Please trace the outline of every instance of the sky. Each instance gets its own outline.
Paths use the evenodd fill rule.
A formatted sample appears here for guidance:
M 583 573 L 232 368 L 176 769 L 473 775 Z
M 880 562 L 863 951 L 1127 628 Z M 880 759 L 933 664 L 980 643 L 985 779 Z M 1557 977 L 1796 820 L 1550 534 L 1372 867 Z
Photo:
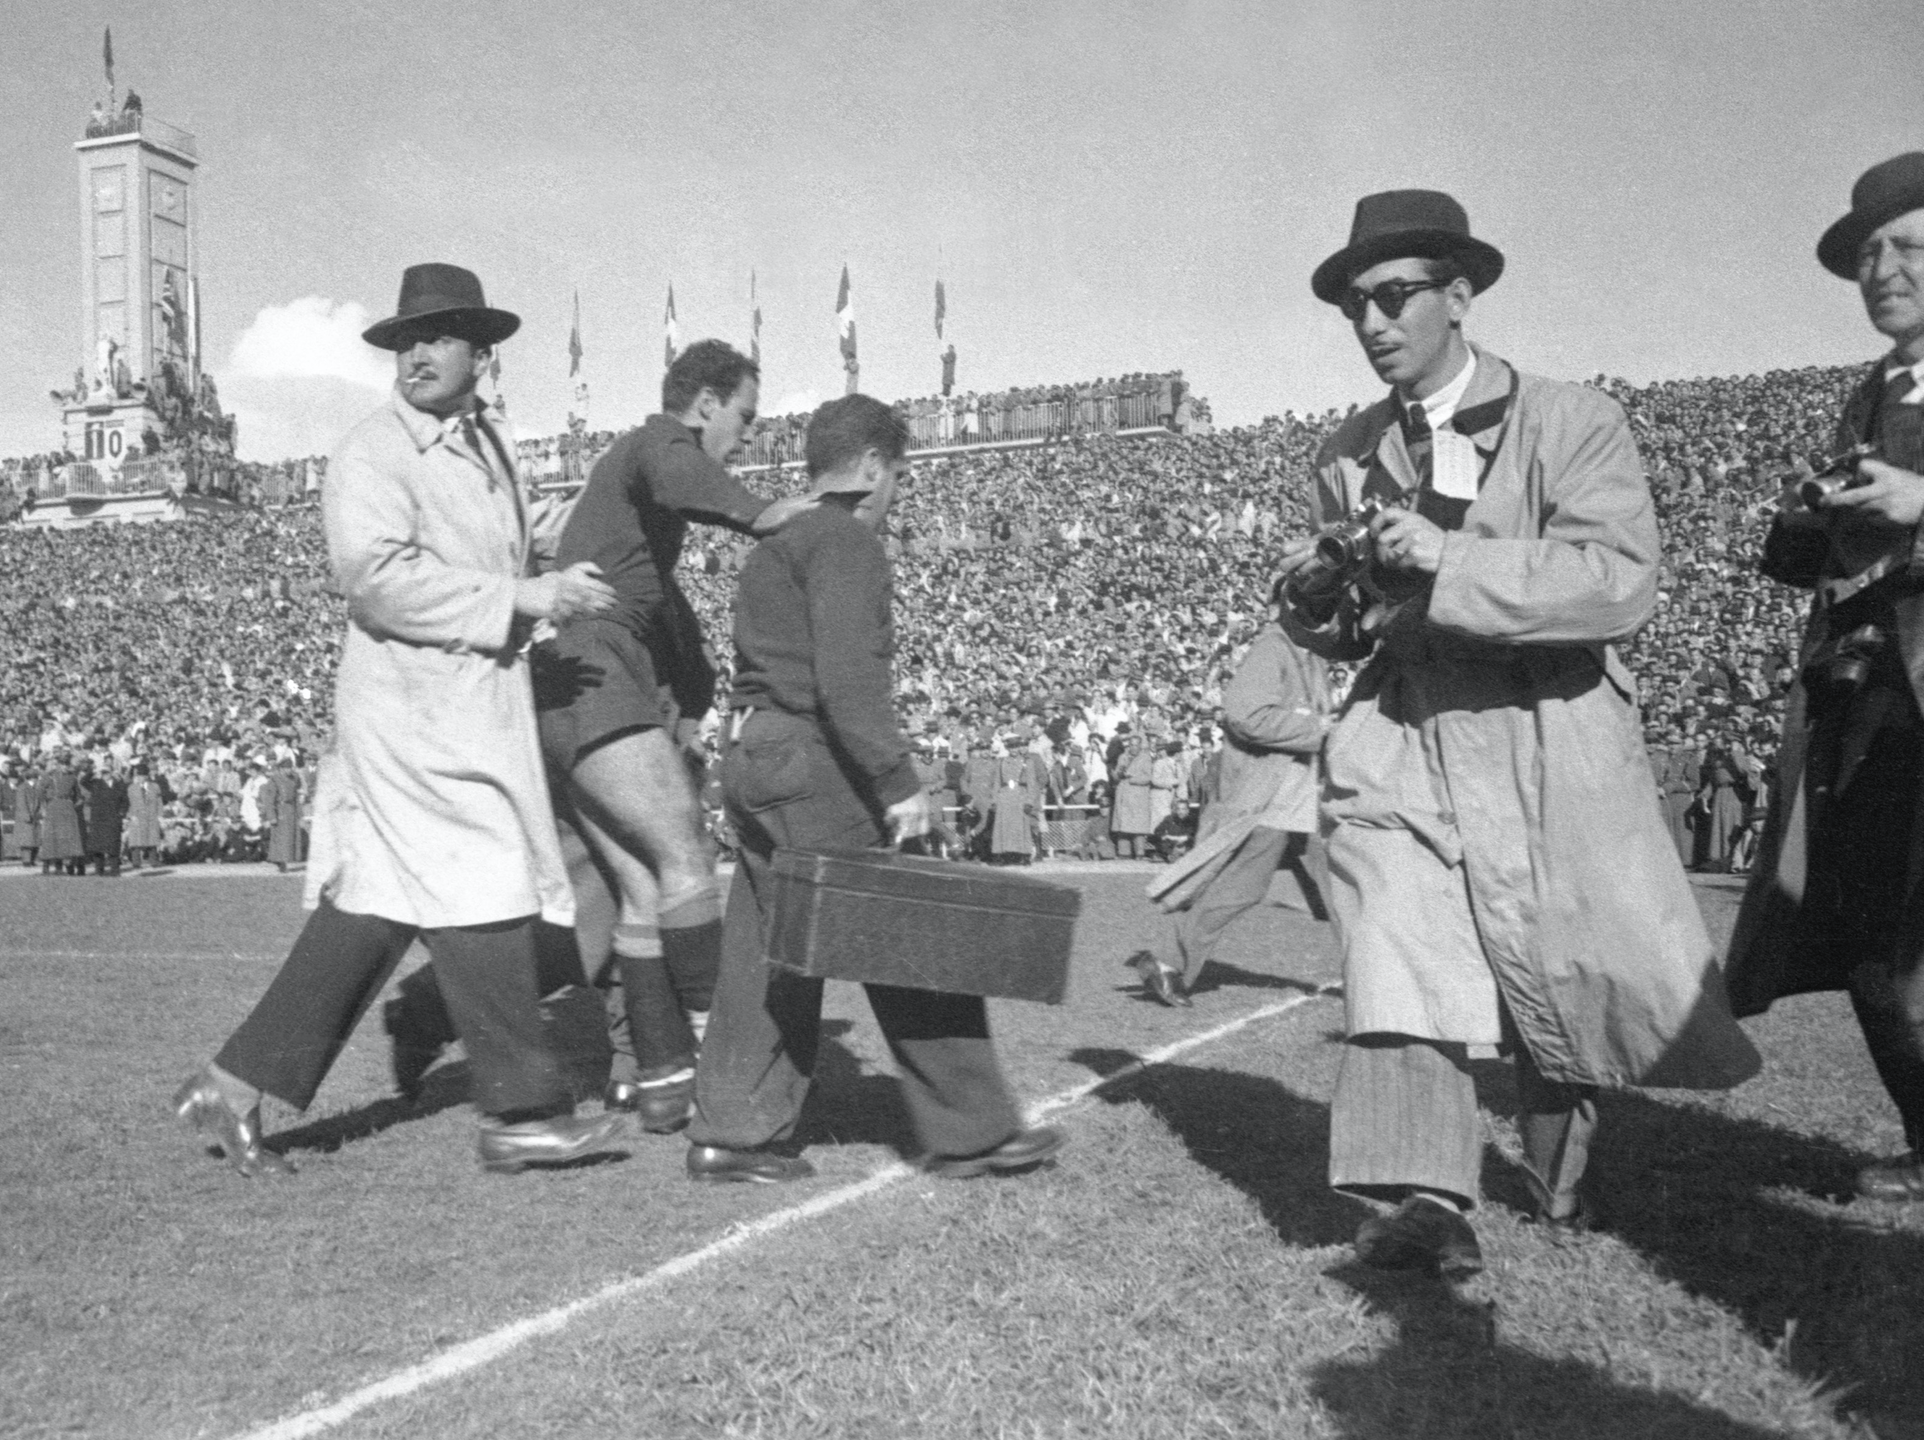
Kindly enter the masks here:
M 1471 311 L 1469 335 L 1531 371 L 1574 380 L 1603 372 L 1639 381 L 1868 360 L 1879 350 L 1853 289 L 1816 265 L 1813 246 L 1868 165 L 1924 144 L 1924 74 L 1916 67 L 1917 0 L 1590 0 L 1327 0 L 1236 4 L 1075 0 L 658 4 L 639 0 L 377 4 L 356 0 L 66 0 L 59 6 L 12 0 L 0 75 L 0 456 L 56 448 L 61 415 L 47 394 L 81 363 L 79 192 L 72 146 L 104 85 L 100 37 L 112 25 L 118 85 L 140 91 L 148 114 L 196 134 L 203 350 L 250 460 L 325 452 L 383 394 L 392 370 L 357 334 L 393 310 L 403 267 L 429 259 L 466 265 L 524 326 L 502 349 L 504 395 L 521 434 L 548 434 L 566 424 L 571 300 L 577 290 L 594 428 L 633 425 L 653 410 L 661 376 L 663 298 L 672 283 L 683 342 L 711 334 L 747 347 L 751 271 L 762 307 L 763 413 L 808 408 L 842 389 L 833 304 L 843 264 L 851 271 L 864 389 L 888 399 L 932 393 L 940 377 L 932 291 L 943 278 L 961 388 L 986 390 L 1180 368 L 1223 424 L 1370 400 L 1379 390 L 1343 320 L 1308 293 L 1309 272 L 1344 243 L 1360 195 L 1416 185 L 1450 191 L 1509 265 Z

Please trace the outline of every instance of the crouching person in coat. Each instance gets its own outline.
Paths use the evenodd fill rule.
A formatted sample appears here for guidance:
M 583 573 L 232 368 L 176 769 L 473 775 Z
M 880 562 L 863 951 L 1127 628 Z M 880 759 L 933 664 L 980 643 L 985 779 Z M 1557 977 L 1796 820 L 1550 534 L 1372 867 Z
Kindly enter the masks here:
M 1166 1006 L 1189 1007 L 1189 994 L 1221 935 L 1236 918 L 1263 902 L 1279 869 L 1290 877 L 1290 904 L 1326 919 L 1321 888 L 1307 864 L 1309 841 L 1317 822 L 1317 764 L 1330 714 L 1326 662 L 1293 642 L 1281 627 L 1283 581 L 1272 590 L 1268 624 L 1257 636 L 1223 694 L 1224 740 L 1218 798 L 1205 805 L 1194 849 L 1147 889 L 1166 911 L 1180 912 L 1162 949 L 1140 951 L 1126 963 L 1141 974 L 1145 993 Z
M 574 1118 L 571 1086 L 543 1024 L 537 997 L 536 920 L 568 926 L 575 916 L 542 768 L 525 646 L 532 624 L 605 610 L 614 594 L 586 564 L 534 578 L 529 573 L 529 530 L 510 450 L 476 404 L 475 385 L 519 318 L 485 306 L 478 278 L 454 265 L 418 265 L 405 272 L 397 315 L 370 328 L 364 339 L 396 354 L 397 384 L 391 400 L 359 424 L 330 463 L 321 504 L 333 578 L 351 617 L 336 682 L 337 741 L 320 768 L 305 900 L 313 912 L 271 987 L 219 1053 L 177 1092 L 174 1107 L 245 1175 L 285 1173 L 291 1166 L 261 1142 L 258 1107 L 263 1093 L 305 1109 L 358 1021 L 414 938 L 424 939 L 471 1066 L 483 1166 L 497 1171 L 577 1158 L 605 1147 L 621 1117 Z
M 1516 1059 L 1521 1141 L 1538 1220 L 1577 1229 L 1596 1223 L 1596 1196 L 1582 1187 L 1600 1086 L 1728 1087 L 1755 1073 L 1759 1057 L 1731 1016 L 1712 945 L 1654 805 L 1631 679 L 1611 643 L 1645 623 L 1654 606 L 1659 547 L 1654 509 L 1623 412 L 1593 390 L 1522 375 L 1461 335 L 1471 299 L 1501 274 L 1501 253 L 1471 235 L 1462 206 L 1436 191 L 1372 195 L 1358 205 L 1350 243 L 1315 271 L 1313 292 L 1341 308 L 1390 395 L 1354 415 L 1329 439 L 1317 462 L 1315 511 L 1324 526 L 1376 501 L 1382 507 L 1358 547 L 1365 568 L 1345 587 L 1320 586 L 1310 539 L 1285 547 L 1291 635 L 1331 659 L 1368 659 L 1325 745 L 1321 827 L 1327 842 L 1332 917 L 1343 956 L 1348 1039 L 1332 1105 L 1331 1185 L 1385 1207 L 1360 1227 L 1355 1248 L 1363 1263 L 1468 1276 L 1483 1264 L 1473 1226 L 1482 1146 L 1469 1061 L 1505 1049 Z
M 928 833 L 932 810 L 891 707 L 890 570 L 878 531 L 908 464 L 906 427 L 886 405 L 853 393 L 818 408 L 804 440 L 807 470 L 822 502 L 755 547 L 741 573 L 735 617 L 736 676 L 723 781 L 727 810 L 741 841 L 741 863 L 726 902 L 721 972 L 698 1066 L 688 1171 L 695 1180 L 772 1183 L 809 1176 L 813 1167 L 786 1149 L 805 1101 L 817 1052 L 823 981 L 774 967 L 765 959 L 764 932 L 772 907 L 772 858 L 777 847 L 860 849 Z M 985 1004 L 979 997 L 869 983 L 866 993 L 901 1074 L 907 1105 L 928 1170 L 957 1177 L 1032 1167 L 1058 1150 L 1062 1137 L 1051 1128 L 1026 1129 L 989 1039 Z

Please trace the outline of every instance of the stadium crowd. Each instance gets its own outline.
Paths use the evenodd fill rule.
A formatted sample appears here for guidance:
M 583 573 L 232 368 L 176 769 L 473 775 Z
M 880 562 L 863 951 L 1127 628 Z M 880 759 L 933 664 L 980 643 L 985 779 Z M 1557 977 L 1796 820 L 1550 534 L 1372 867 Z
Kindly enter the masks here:
M 1254 426 L 1143 439 L 1112 434 L 1097 399 L 1096 423 L 1047 446 L 935 456 L 919 464 L 893 519 L 900 707 L 911 733 L 922 737 L 933 786 L 957 789 L 964 761 L 1032 750 L 1043 757 L 1036 783 L 1046 803 L 1089 807 L 1058 814 L 1103 815 L 1116 790 L 1151 785 L 1151 823 L 1134 834 L 1166 852 L 1186 810 L 1205 795 L 1222 685 L 1259 626 L 1276 545 L 1306 527 L 1309 465 L 1341 414 L 1271 417 Z M 240 789 L 287 759 L 306 766 L 324 743 L 342 615 L 328 592 L 317 510 L 298 504 L 158 526 L 111 526 L 69 531 L 0 527 L 1 613 L 10 643 L 0 655 L 0 752 L 20 771 L 67 751 L 99 773 L 145 765 L 201 824 L 183 824 L 177 854 L 252 854 L 238 815 Z M 1828 453 L 1832 420 L 1855 369 L 1810 369 L 1642 386 L 1597 378 L 1628 410 L 1651 479 L 1666 548 L 1657 616 L 1623 651 L 1638 678 L 1657 775 L 1675 754 L 1694 779 L 1676 818 L 1679 843 L 1696 864 L 1742 864 L 1752 816 L 1763 803 L 1806 600 L 1756 573 L 1766 511 L 1783 483 Z M 725 531 L 697 531 L 683 561 L 683 580 L 710 636 L 727 636 L 734 575 L 749 546 Z M 1045 846 L 1097 850 L 1096 834 L 1079 823 L 1044 832 Z M 297 501 L 312 468 L 295 461 L 275 470 L 281 495 Z M 799 489 L 798 473 L 771 469 L 749 478 L 764 489 Z M 523 442 L 538 479 L 555 442 Z M 1096 394 L 1094 385 L 1038 389 L 1036 396 Z M 613 435 L 580 437 L 591 456 Z

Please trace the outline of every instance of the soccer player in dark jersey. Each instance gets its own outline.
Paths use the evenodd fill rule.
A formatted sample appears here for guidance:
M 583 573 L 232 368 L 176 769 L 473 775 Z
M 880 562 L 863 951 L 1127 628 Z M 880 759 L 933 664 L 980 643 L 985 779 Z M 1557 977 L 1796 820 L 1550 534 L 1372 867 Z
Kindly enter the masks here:
M 596 464 L 558 537 L 556 569 L 591 559 L 618 597 L 615 607 L 592 622 L 562 626 L 543 659 L 537 702 L 544 752 L 597 856 L 614 879 L 622 903 L 613 948 L 629 1014 L 639 1077 L 637 1106 L 648 1129 L 669 1130 L 685 1120 L 692 1100 L 694 1062 L 720 959 L 720 890 L 694 784 L 676 730 L 710 709 L 716 679 L 696 618 L 673 573 L 691 520 L 765 536 L 814 502 L 805 496 L 769 502 L 735 481 L 724 467 L 740 454 L 756 418 L 759 376 L 754 362 L 718 340 L 694 343 L 672 363 L 662 385 L 662 412 L 620 437 Z

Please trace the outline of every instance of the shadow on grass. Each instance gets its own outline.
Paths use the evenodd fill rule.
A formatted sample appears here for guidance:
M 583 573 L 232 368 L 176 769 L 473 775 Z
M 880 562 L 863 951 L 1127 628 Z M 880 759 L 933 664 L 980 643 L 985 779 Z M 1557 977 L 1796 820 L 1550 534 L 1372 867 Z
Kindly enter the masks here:
M 793 1141 L 797 1146 L 871 1144 L 891 1147 L 905 1157 L 918 1150 L 897 1079 L 891 1074 L 865 1073 L 858 1058 L 839 1041 L 855 1027 L 849 1020 L 825 1020 L 821 1026 L 822 1041 L 816 1060 L 813 1083 Z
M 454 1061 L 431 1070 L 425 1078 L 420 1098 L 411 1104 L 393 1096 L 347 1111 L 324 1117 L 266 1137 L 266 1147 L 283 1154 L 302 1151 L 328 1153 L 340 1149 L 343 1145 L 369 1138 L 397 1124 L 426 1117 L 469 1101 L 469 1067 L 465 1061 Z
M 1689 1104 L 1606 1094 L 1591 1172 L 1616 1237 L 1642 1254 L 1662 1277 L 1732 1313 L 1785 1366 L 1846 1413 L 1869 1422 L 1879 1440 L 1924 1440 L 1924 1311 L 1924 1232 L 1897 1228 L 1894 1210 L 1858 1201 L 1840 1216 L 1815 1203 L 1847 1198 L 1865 1156 L 1837 1143 Z M 1498 1435 L 1751 1437 L 1769 1434 L 1680 1396 L 1618 1384 L 1596 1367 L 1494 1344 L 1489 1307 L 1469 1304 L 1435 1283 L 1346 1265 L 1331 1273 L 1399 1322 L 1402 1333 L 1390 1352 L 1363 1362 L 1326 1361 L 1313 1372 L 1317 1393 L 1355 1437 Z M 1281 1240 L 1300 1246 L 1347 1244 L 1367 1210 L 1327 1189 L 1328 1108 L 1264 1077 L 1161 1064 L 1098 1092 L 1109 1104 L 1143 1103 L 1168 1125 L 1198 1162 L 1250 1195 Z M 1522 1211 L 1529 1197 L 1521 1170 L 1492 1146 L 1486 1147 L 1482 1180 L 1486 1201 Z M 1480 1102 L 1494 1114 L 1515 1114 L 1513 1069 L 1495 1061 L 1475 1066 Z M 1139 1058 L 1120 1049 L 1082 1049 L 1069 1057 L 1100 1076 L 1116 1075 Z
M 1197 1161 L 1250 1196 L 1281 1239 L 1294 1246 L 1315 1247 L 1347 1243 L 1369 1211 L 1358 1202 L 1328 1190 L 1326 1176 L 1329 1130 L 1328 1104 L 1303 1098 L 1271 1079 L 1235 1072 L 1161 1063 L 1097 1093 L 1107 1104 L 1142 1103 L 1167 1125 Z M 1102 1076 L 1114 1075 L 1140 1058 L 1125 1050 L 1086 1047 L 1071 1052 L 1069 1059 Z
M 1191 990 L 1193 995 L 1228 987 L 1256 989 L 1292 990 L 1307 993 L 1317 992 L 1325 982 L 1312 981 L 1260 972 L 1211 958 L 1204 966 Z
M 1372 1310 L 1395 1318 L 1400 1332 L 1390 1348 L 1365 1360 L 1326 1359 L 1308 1369 L 1309 1388 L 1348 1440 L 1484 1440 L 1488 1437 L 1555 1437 L 1566 1440 L 1780 1440 L 1781 1432 L 1752 1426 L 1682 1396 L 1619 1383 L 1596 1367 L 1575 1359 L 1549 1359 L 1499 1342 L 1496 1311 L 1490 1303 L 1466 1298 L 1430 1278 L 1388 1274 L 1347 1263 L 1327 1273 L 1361 1295 Z
M 1899 1228 L 1901 1209 L 1855 1200 L 1842 1215 L 1816 1209 L 1811 1200 L 1846 1200 L 1866 1156 L 1837 1143 L 1688 1104 L 1667 1104 L 1639 1095 L 1604 1096 L 1595 1167 L 1616 1235 L 1645 1255 L 1666 1278 L 1732 1312 L 1795 1373 L 1832 1391 L 1843 1409 L 1871 1420 L 1882 1440 L 1924 1440 L 1924 1316 L 1916 1298 L 1924 1292 L 1924 1232 Z

